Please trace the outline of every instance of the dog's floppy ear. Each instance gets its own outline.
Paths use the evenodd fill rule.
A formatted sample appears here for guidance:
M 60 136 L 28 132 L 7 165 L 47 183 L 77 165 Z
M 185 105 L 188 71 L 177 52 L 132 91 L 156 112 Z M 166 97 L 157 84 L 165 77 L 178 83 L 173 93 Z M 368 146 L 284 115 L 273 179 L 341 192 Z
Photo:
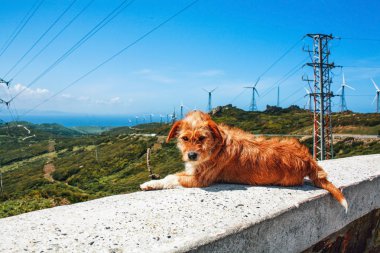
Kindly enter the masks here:
M 222 140 L 222 136 L 220 132 L 219 128 L 215 122 L 210 119 L 211 120 L 206 121 L 208 122 L 208 125 L 214 136 L 216 138 L 220 140 Z
M 177 135 L 178 128 L 181 126 L 182 122 L 182 120 L 178 121 L 176 121 L 173 125 L 167 137 L 166 142 L 168 143 L 171 139 Z

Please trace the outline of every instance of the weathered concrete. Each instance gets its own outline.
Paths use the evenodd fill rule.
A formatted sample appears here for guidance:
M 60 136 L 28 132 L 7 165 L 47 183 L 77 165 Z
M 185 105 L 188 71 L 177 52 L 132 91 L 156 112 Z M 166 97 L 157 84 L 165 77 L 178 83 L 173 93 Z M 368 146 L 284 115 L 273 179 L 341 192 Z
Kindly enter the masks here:
M 364 252 L 371 253 L 380 252 L 380 209 L 377 209 L 352 222 L 346 226 L 342 229 L 327 237 L 303 252 L 304 253 L 323 253 L 350 252 Z
M 78 204 L 53 208 L 2 219 L 0 219 L 0 252 L 42 251 L 65 252 L 180 252 L 188 251 L 207 252 L 298 252 L 306 249 L 331 234 L 339 230 L 349 223 L 380 207 L 380 155 L 371 155 L 320 162 L 322 166 L 329 174 L 329 179 L 339 187 L 343 187 L 350 206 L 348 213 L 324 190 L 318 189 L 306 184 L 302 187 L 256 187 L 240 185 L 219 185 L 202 189 L 180 189 L 150 192 L 140 192 L 109 197 Z

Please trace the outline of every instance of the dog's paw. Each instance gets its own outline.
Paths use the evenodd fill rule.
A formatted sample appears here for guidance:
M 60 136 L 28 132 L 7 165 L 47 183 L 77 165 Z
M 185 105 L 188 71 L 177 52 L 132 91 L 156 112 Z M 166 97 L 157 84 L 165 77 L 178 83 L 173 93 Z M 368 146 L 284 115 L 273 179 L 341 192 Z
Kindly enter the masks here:
M 140 185 L 140 189 L 144 191 L 155 190 L 163 189 L 163 186 L 161 182 L 158 182 L 161 180 L 152 180 L 147 182 L 146 182 Z

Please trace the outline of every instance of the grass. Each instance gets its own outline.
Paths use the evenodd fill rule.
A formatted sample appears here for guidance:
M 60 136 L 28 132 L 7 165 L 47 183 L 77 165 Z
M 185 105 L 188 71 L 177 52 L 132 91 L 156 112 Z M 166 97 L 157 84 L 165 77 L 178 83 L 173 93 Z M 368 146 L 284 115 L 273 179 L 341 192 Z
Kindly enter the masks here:
M 183 166 L 179 152 L 176 147 L 175 142 L 165 143 L 165 136 L 169 131 L 170 125 L 157 123 L 140 125 L 132 128 L 128 127 L 119 127 L 108 130 L 96 128 L 87 128 L 97 133 L 84 135 L 73 129 L 68 130 L 58 125 L 35 125 L 28 123 L 21 123 L 31 129 L 34 138 L 23 139 L 28 136 L 24 128 L 14 126 L 0 125 L 0 170 L 3 174 L 3 191 L 0 195 L 0 217 L 6 217 L 40 209 L 84 201 L 110 195 L 139 191 L 139 185 L 149 179 L 149 174 L 146 167 L 146 148 L 152 148 L 151 163 L 154 173 L 162 176 L 182 170 Z M 246 112 L 230 105 L 223 107 L 217 108 L 213 117 L 217 122 L 235 126 L 254 133 L 277 134 L 311 134 L 311 113 L 296 107 L 260 112 Z M 334 131 L 339 133 L 362 134 L 375 134 L 379 131 L 380 119 L 379 114 L 363 114 L 345 113 L 333 115 Z M 336 158 L 359 155 L 380 153 L 380 139 L 359 140 L 348 136 L 334 143 L 335 154 Z M 52 163 L 56 169 L 52 174 L 53 182 L 45 178 L 43 169 L 47 162 Z M 302 138 L 302 142 L 311 149 L 312 143 L 312 138 Z M 156 136 L 146 135 L 152 133 Z M 54 143 L 54 151 L 51 150 Z

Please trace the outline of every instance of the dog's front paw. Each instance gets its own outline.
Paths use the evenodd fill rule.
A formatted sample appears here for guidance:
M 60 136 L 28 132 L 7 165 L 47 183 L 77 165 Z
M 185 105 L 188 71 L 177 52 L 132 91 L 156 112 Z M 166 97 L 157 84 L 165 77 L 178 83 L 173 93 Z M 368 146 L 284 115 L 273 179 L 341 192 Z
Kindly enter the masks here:
M 144 191 L 154 190 L 158 190 L 163 189 L 163 185 L 162 184 L 160 181 L 161 180 L 153 180 L 146 182 L 140 185 L 140 189 Z

